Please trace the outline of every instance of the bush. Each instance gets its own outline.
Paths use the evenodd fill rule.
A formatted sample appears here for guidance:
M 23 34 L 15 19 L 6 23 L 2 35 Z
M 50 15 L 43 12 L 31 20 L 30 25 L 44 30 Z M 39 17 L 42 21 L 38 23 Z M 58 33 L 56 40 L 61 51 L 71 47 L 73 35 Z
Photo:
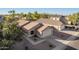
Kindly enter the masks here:
M 15 41 L 3 39 L 4 40 L 0 41 L 0 47 L 11 47 L 14 42 Z

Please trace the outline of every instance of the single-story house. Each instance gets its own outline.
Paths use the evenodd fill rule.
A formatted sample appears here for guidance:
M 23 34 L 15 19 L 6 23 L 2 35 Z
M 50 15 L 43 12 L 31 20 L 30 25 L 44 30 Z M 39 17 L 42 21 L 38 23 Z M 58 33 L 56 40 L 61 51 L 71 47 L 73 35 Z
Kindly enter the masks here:
M 18 25 L 20 28 L 21 26 L 21 30 L 22 29 L 24 34 L 25 34 L 26 37 L 33 39 L 33 38 L 39 41 L 39 40 L 44 39 L 47 37 L 52 36 L 53 32 L 53 27 L 47 24 L 35 22 L 36 21 L 31 22 L 23 20 L 19 20 L 21 21 L 17 21 L 19 22 Z

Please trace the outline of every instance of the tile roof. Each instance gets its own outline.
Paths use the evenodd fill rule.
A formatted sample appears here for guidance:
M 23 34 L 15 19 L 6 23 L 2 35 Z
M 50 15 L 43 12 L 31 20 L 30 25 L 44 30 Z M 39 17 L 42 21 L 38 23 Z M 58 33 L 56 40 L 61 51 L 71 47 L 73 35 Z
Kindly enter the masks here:
M 46 29 L 48 26 L 49 25 L 43 24 L 44 25 L 36 30 L 41 34 L 42 34 L 42 31 Z
M 44 19 L 42 18 L 40 19 L 36 22 L 48 24 L 54 26 L 52 25 L 60 26 L 64 24 L 60 21 L 58 20 L 48 19 Z
M 18 26 L 20 27 L 28 23 L 29 23 L 29 21 L 23 20 L 18 20 L 20 21 L 16 21 L 18 22 Z
M 54 26 L 55 24 L 56 26 L 61 26 L 63 23 L 60 21 L 59 20 L 53 20 L 53 19 L 44 19 L 43 18 L 36 21 L 33 21 L 29 23 L 29 21 L 26 21 L 26 20 L 19 20 L 18 23 L 19 26 L 23 26 L 22 28 L 26 30 L 29 30 L 35 27 L 35 26 L 38 26 L 40 23 L 44 25 L 38 28 L 37 31 L 41 34 L 43 30 L 45 30 L 48 26 Z M 26 23 L 28 23 L 27 25 Z M 24 24 L 25 24 L 25 25 Z M 23 25 L 24 25 L 24 26 Z
M 50 16 L 59 17 L 63 16 L 65 15 L 60 15 L 54 14 L 56 15 L 52 15 Z
M 38 25 L 40 23 L 34 22 L 30 22 L 30 23 L 22 27 L 25 28 L 23 29 L 29 30 L 34 27 Z

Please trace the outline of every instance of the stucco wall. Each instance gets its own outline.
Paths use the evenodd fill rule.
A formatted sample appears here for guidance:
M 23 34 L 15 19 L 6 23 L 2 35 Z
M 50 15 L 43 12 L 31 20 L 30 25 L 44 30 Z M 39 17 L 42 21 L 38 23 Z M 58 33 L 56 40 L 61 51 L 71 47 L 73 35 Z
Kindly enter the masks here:
M 53 48 L 54 47 L 56 46 L 47 41 L 45 41 L 39 44 L 33 45 L 29 42 L 27 40 L 23 42 L 25 42 L 24 46 L 25 45 L 29 48 L 27 49 L 34 50 L 49 50 Z M 49 45 L 53 45 L 53 47 L 49 47 Z
M 51 36 L 53 33 L 53 28 L 48 27 L 47 29 L 43 31 L 42 36 L 43 37 Z

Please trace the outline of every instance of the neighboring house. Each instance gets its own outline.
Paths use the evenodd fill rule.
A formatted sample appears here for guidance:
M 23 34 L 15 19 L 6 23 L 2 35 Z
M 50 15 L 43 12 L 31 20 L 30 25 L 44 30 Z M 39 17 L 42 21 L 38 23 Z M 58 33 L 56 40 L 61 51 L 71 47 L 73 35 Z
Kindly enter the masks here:
M 61 21 L 63 24 L 68 24 L 67 21 L 67 16 L 57 15 L 52 15 L 51 14 L 50 19 L 57 20 Z
M 70 25 L 71 25 L 71 21 L 69 20 L 68 16 L 65 16 L 66 21 L 67 19 L 67 24 Z
M 62 15 L 52 15 L 48 18 L 55 20 L 60 20 L 61 16 Z
M 61 16 L 60 19 L 61 22 L 66 25 L 68 24 L 68 19 L 67 18 L 69 17 L 65 16 Z

